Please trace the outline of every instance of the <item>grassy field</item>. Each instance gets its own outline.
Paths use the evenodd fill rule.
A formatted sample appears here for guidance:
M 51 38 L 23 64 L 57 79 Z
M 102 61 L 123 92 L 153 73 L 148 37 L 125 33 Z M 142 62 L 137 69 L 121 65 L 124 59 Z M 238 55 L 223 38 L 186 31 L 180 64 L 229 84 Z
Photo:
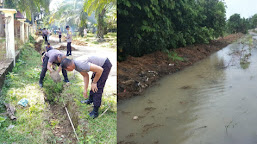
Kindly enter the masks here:
M 116 104 L 116 95 L 112 93 L 104 93 L 102 105 L 100 109 L 100 114 L 109 107 L 107 112 L 101 117 L 94 120 L 88 116 L 88 111 L 92 111 L 92 106 L 79 103 L 82 100 L 83 82 L 80 76 L 76 74 L 74 77 L 73 73 L 68 73 L 71 84 L 68 86 L 61 82 L 56 84 L 51 80 L 49 74 L 46 75 L 43 90 L 38 85 L 39 76 L 41 68 L 40 54 L 35 51 L 32 43 L 26 43 L 22 48 L 20 58 L 12 72 L 8 74 L 0 98 L 0 113 L 4 113 L 5 111 L 4 103 L 9 103 L 15 106 L 16 110 L 15 116 L 17 117 L 17 121 L 11 121 L 8 117 L 1 115 L 5 120 L 1 122 L 0 129 L 0 143 L 43 143 L 56 143 L 59 141 L 66 143 L 73 143 L 68 137 L 58 137 L 55 133 L 57 128 L 61 126 L 63 120 L 68 118 L 62 115 L 53 121 L 51 118 L 54 114 L 50 108 L 53 104 L 62 107 L 64 103 L 68 107 L 70 114 L 78 117 L 74 122 L 76 125 L 76 131 L 79 137 L 80 143 L 116 143 L 116 111 L 117 113 Z M 17 102 L 23 98 L 27 98 L 29 102 L 29 106 L 24 108 L 18 105 Z M 14 128 L 8 129 L 9 125 L 14 125 Z M 47 102 L 43 97 L 47 97 Z M 73 131 L 69 132 L 73 135 Z

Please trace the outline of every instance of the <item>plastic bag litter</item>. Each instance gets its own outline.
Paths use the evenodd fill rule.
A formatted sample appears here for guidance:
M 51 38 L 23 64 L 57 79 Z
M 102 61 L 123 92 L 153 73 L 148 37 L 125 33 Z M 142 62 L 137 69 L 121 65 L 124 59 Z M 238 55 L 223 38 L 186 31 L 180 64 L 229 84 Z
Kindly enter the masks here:
M 18 104 L 24 106 L 25 108 L 28 104 L 28 100 L 25 98 L 21 99 L 18 103 Z

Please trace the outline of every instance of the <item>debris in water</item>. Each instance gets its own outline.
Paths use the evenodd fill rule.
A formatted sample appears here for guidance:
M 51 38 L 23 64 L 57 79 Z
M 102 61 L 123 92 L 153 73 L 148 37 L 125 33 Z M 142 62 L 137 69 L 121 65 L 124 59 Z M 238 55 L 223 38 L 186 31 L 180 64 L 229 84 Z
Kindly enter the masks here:
M 138 116 L 134 116 L 133 119 L 134 120 L 138 120 Z
M 192 87 L 190 86 L 185 86 L 181 87 L 181 89 L 190 89 Z
M 151 107 L 147 107 L 146 106 L 145 111 L 152 111 L 156 109 L 157 108 Z
M 152 124 L 148 124 L 144 125 L 143 129 L 143 133 L 147 133 L 150 129 L 157 128 L 165 125 L 150 123 Z

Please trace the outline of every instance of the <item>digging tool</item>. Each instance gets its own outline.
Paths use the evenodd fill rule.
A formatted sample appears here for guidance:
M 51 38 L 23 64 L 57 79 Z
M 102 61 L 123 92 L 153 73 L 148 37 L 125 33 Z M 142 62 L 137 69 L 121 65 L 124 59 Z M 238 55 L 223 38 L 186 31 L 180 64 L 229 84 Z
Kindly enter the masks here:
M 99 118 L 104 115 L 111 106 L 109 104 L 109 107 L 97 118 Z
M 72 127 L 75 135 L 78 141 L 79 142 L 80 142 L 75 129 L 73 123 L 71 119 L 68 111 L 65 105 L 64 106 L 67 114 Z

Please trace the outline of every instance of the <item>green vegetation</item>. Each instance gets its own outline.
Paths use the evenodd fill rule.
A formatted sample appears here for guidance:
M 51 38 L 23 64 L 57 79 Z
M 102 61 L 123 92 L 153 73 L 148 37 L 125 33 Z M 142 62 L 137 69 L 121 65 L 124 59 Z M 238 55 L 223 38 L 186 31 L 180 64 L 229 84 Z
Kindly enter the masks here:
M 83 98 L 82 94 L 83 90 L 83 83 L 82 76 L 77 72 L 75 76 L 73 73 L 68 73 L 71 84 L 67 85 L 62 82 L 60 83 L 54 83 L 47 72 L 42 90 L 38 85 L 38 82 L 41 69 L 41 65 L 40 54 L 33 49 L 33 43 L 27 43 L 21 47 L 20 59 L 18 61 L 12 72 L 8 74 L 0 98 L 0 113 L 5 113 L 5 108 L 4 103 L 9 103 L 16 107 L 16 111 L 15 116 L 17 117 L 17 121 L 12 121 L 4 115 L 0 115 L 0 143 L 55 143 L 61 140 L 65 143 L 73 143 L 68 137 L 62 138 L 55 135 L 54 130 L 61 125 L 63 121 L 68 119 L 65 113 L 61 113 L 65 104 L 71 116 L 81 143 L 116 143 L 116 123 L 117 119 L 116 98 L 115 91 L 111 92 L 109 87 L 105 88 L 102 105 L 99 110 L 99 114 L 103 113 L 107 108 L 107 112 L 99 118 L 93 120 L 93 119 L 88 116 L 90 110 L 92 110 L 92 106 L 79 103 Z M 29 106 L 24 108 L 16 103 L 23 98 L 27 98 L 29 102 Z M 60 110 L 54 110 L 57 114 L 52 113 L 51 106 L 57 106 Z M 30 42 L 34 42 L 33 37 L 30 37 Z M 6 129 L 11 125 L 15 126 L 10 129 Z M 73 136 L 73 130 L 69 131 Z
M 226 22 L 225 13 L 226 13 L 225 6 L 225 2 L 221 0 L 189 0 L 185 1 L 181 0 L 148 1 L 124 0 L 120 0 L 118 3 L 118 13 L 119 19 L 118 23 L 119 27 L 118 34 L 119 35 L 118 40 L 118 60 L 121 61 L 125 60 L 128 55 L 135 56 L 140 56 L 157 51 L 161 51 L 167 49 L 171 51 L 176 48 L 199 43 L 207 43 L 211 40 L 231 34 L 240 32 L 245 33 L 250 29 L 257 28 L 257 14 L 256 14 L 250 18 L 241 18 L 239 14 L 233 14 Z
M 78 118 L 79 116 L 80 121 L 82 120 L 82 122 L 80 122 L 78 124 L 77 132 L 80 140 L 84 143 L 117 143 L 116 138 L 117 132 L 116 134 L 117 124 L 117 118 L 116 114 L 117 112 L 117 108 L 116 95 L 114 95 L 115 91 L 115 89 L 112 93 L 111 91 L 106 91 L 111 88 L 106 87 L 103 95 L 102 104 L 99 111 L 99 115 L 100 115 L 107 109 L 108 109 L 106 113 L 101 117 L 93 120 L 93 119 L 88 116 L 89 112 L 93 110 L 92 105 L 81 104 L 80 102 L 83 98 L 82 91 L 83 93 L 83 80 L 81 75 L 77 73 L 75 76 L 70 76 L 70 77 L 72 84 L 66 87 L 61 94 L 59 101 L 64 103 L 66 104 L 70 102 L 74 102 L 72 103 L 77 107 L 76 109 L 79 113 Z M 83 122 L 83 120 L 87 120 L 85 123 L 85 121 Z M 87 133 L 86 135 L 84 134 Z
M 182 57 L 178 56 L 176 52 L 172 52 L 166 49 L 163 51 L 168 54 L 168 57 L 174 61 L 174 62 L 178 60 L 181 61 L 185 60 L 184 59 Z
M 256 28 L 257 24 L 257 15 L 256 13 L 253 17 L 245 19 L 246 18 L 241 18 L 240 14 L 235 14 L 229 17 L 231 18 L 228 19 L 227 26 L 227 31 L 230 33 L 236 33 L 241 32 L 246 34 L 249 29 L 251 29 Z
M 16 121 L 12 121 L 8 118 L 1 124 L 0 131 L 0 143 L 25 143 L 46 143 L 46 141 L 51 140 L 53 137 L 51 130 L 48 126 L 47 120 L 48 120 L 47 114 L 49 113 L 47 108 L 48 104 L 44 100 L 44 94 L 40 89 L 38 85 L 38 80 L 40 72 L 40 55 L 32 48 L 33 44 L 26 43 L 26 44 L 22 46 L 20 57 L 14 68 L 12 72 L 8 74 L 0 97 L 0 113 L 6 112 L 5 111 L 4 103 L 10 103 L 16 107 L 16 111 L 15 115 L 18 119 Z M 18 105 L 17 106 L 17 102 L 23 98 L 28 98 L 30 107 L 26 107 L 24 108 Z M 6 129 L 10 125 L 14 125 L 14 128 L 10 129 Z
M 166 49 L 172 49 L 197 43 L 208 43 L 212 39 L 224 35 L 224 28 L 226 24 L 225 19 L 225 7 L 223 2 L 218 0 L 211 0 L 207 1 L 203 0 L 173 1 L 175 0 L 153 1 L 141 1 L 131 0 L 133 1 L 125 0 L 120 0 L 118 3 L 118 15 L 119 19 L 118 23 L 119 27 L 118 34 L 119 35 L 118 40 L 119 44 L 118 51 L 118 60 L 124 60 L 127 55 L 139 56 L 156 51 Z
M 4 4 L 5 8 L 10 8 L 17 9 L 21 12 L 25 12 L 28 19 L 33 20 L 34 22 L 33 15 L 34 14 L 43 10 L 46 12 L 50 11 L 49 10 L 50 0 L 4 0 Z

